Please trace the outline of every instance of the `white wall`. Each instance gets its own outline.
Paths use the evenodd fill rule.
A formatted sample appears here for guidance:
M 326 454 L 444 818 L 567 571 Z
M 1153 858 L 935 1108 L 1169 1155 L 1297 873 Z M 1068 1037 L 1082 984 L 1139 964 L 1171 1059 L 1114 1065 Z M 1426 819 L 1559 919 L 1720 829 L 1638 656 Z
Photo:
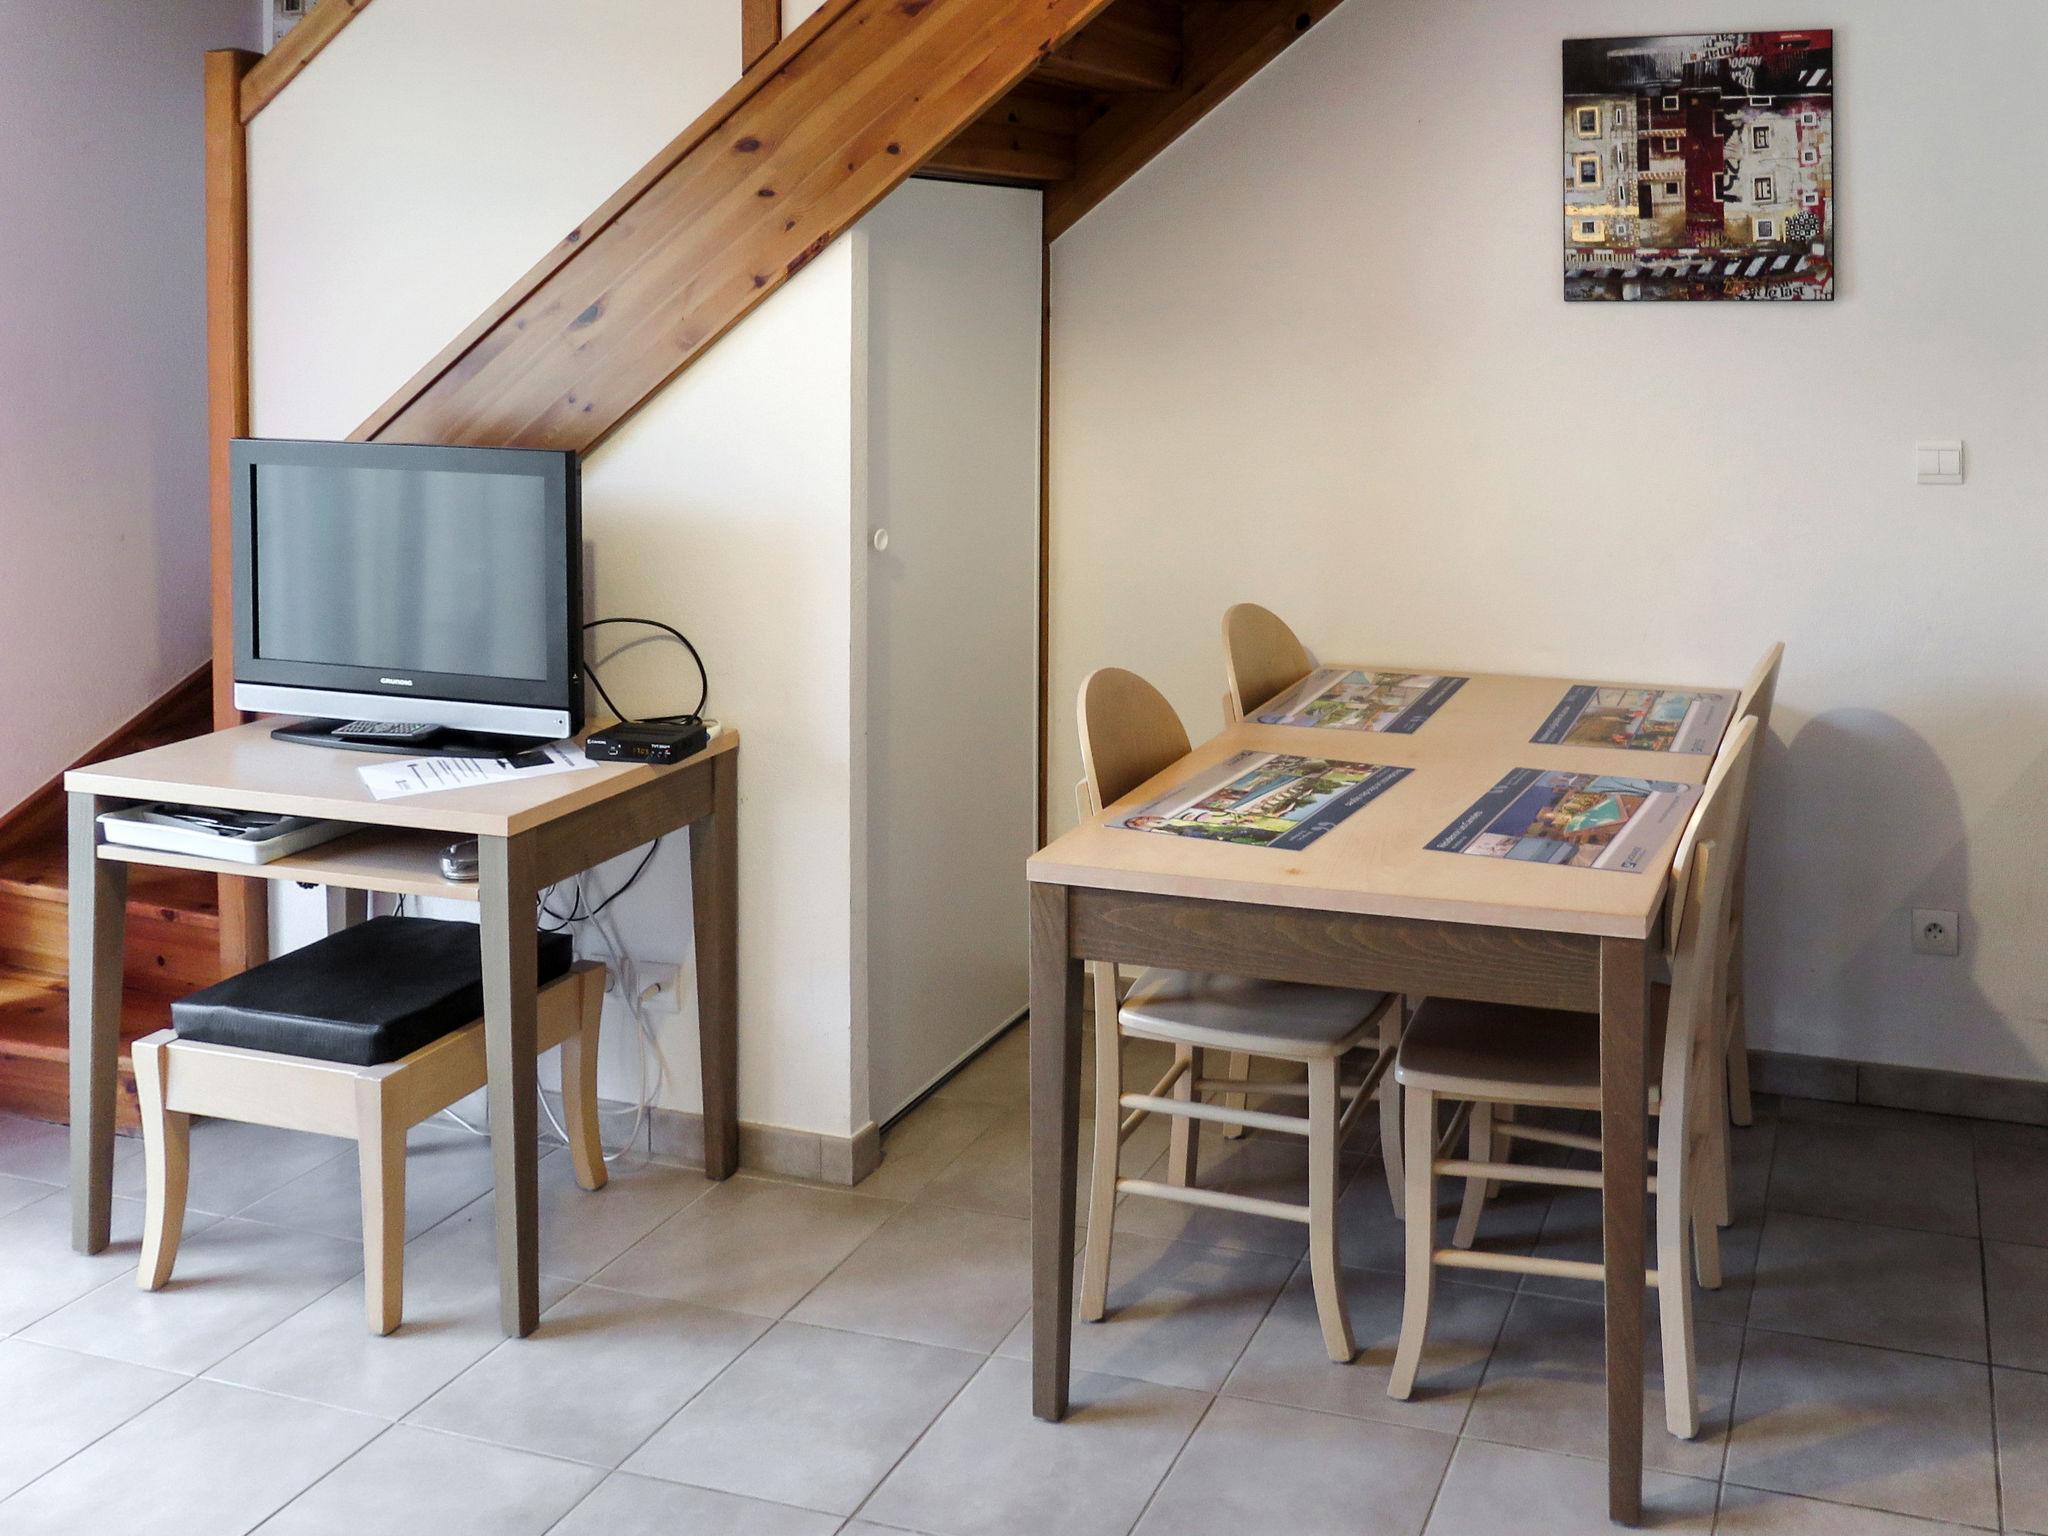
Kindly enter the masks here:
M 1059 826 L 1077 770 L 1070 702 L 1087 669 L 1122 663 L 1158 680 L 1200 734 L 1219 724 L 1219 615 L 1232 600 L 1266 602 L 1330 657 L 1679 681 L 1737 681 L 1773 638 L 1789 643 L 1753 845 L 1753 1041 L 1782 1050 L 2027 1077 L 2048 1077 L 2048 976 L 2039 924 L 2048 903 L 2048 624 L 2043 624 L 2048 320 L 2037 269 L 2048 220 L 2028 193 L 2048 146 L 2032 76 L 2048 38 L 2048 8 L 1989 0 L 1870 0 L 1790 17 L 1739 6 L 1713 26 L 1837 25 L 1841 297 L 1834 305 L 1568 306 L 1562 302 L 1557 167 L 1560 39 L 1698 27 L 1699 11 L 1675 0 L 1351 0 L 1054 246 L 1051 398 L 1055 745 L 1048 801 Z M 1916 438 L 1966 438 L 1971 482 L 1957 491 L 1911 484 Z M 1906 910 L 1915 905 L 1963 910 L 1962 959 L 1909 955 Z
M 574 7 L 536 0 L 383 0 L 349 28 L 255 123 L 251 141 L 252 375 L 257 432 L 342 437 L 701 110 L 739 73 L 735 0 L 618 0 Z M 585 462 L 582 500 L 598 613 L 663 617 L 695 638 L 712 672 L 711 711 L 741 726 L 741 1117 L 841 1137 L 859 1129 L 851 1071 L 849 779 L 853 281 L 850 249 L 829 249 Z M 675 837 L 615 912 L 628 947 L 644 961 L 688 962 L 689 903 L 687 839 Z M 607 685 L 626 709 L 652 713 L 689 704 L 693 679 L 674 649 L 646 644 L 604 665 Z M 695 1017 L 688 1009 L 660 1030 L 672 1077 L 659 1102 L 684 1111 L 698 1108 Z M 624 1100 L 636 1089 L 628 1027 L 612 1009 L 600 1092 Z M 287 945 L 318 933 L 318 912 L 306 895 L 288 892 L 275 931 Z M 630 864 L 599 876 L 610 890 Z
M 0 650 L 0 813 L 207 659 L 209 615 L 202 193 L 202 62 L 205 49 L 249 45 L 255 34 L 246 0 L 194 0 L 174 7 L 137 0 L 0 0 L 0 305 Z

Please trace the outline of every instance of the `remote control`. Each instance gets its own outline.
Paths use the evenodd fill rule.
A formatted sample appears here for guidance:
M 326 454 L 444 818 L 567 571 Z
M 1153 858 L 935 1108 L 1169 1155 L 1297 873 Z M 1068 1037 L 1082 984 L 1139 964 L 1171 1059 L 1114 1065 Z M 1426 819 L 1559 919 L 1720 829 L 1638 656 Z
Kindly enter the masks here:
M 353 739 L 407 741 L 423 739 L 436 733 L 441 728 L 432 724 L 397 722 L 353 721 L 336 726 L 330 734 Z

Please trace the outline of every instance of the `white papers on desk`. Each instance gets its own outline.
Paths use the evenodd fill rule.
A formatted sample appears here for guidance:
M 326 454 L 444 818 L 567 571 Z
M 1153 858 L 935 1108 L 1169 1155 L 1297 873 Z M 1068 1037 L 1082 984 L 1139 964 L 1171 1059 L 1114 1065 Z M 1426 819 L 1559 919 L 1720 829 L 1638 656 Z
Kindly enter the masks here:
M 373 797 L 379 801 L 437 791 L 554 774 L 594 767 L 575 742 L 559 742 L 504 757 L 492 758 L 433 756 L 375 762 L 358 767 L 358 772 Z

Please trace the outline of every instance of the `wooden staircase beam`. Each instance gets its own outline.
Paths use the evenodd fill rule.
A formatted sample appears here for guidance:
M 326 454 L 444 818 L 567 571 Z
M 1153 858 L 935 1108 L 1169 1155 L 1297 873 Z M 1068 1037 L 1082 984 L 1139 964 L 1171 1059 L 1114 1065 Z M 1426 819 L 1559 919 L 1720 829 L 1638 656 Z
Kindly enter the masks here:
M 1106 91 L 1149 91 L 1170 89 L 1177 81 L 1183 58 L 1182 8 L 1178 0 L 1116 0 L 1095 21 L 1053 53 L 1034 71 L 1034 80 Z
M 1077 134 L 1099 109 L 1087 93 L 1037 84 L 1035 77 L 1020 84 L 926 160 L 920 176 L 1020 186 L 1044 186 L 1070 177 L 1075 171 Z
M 310 64 L 313 59 L 370 4 L 372 0 L 320 0 L 274 48 L 255 60 L 239 83 L 237 109 L 239 123 L 246 125 Z
M 1106 0 L 830 0 L 355 433 L 357 439 L 588 450 L 1100 12 Z
M 1080 134 L 1075 176 L 1047 189 L 1045 209 L 1047 240 L 1055 239 L 1332 10 L 1339 0 L 1189 0 L 1184 14 L 1185 50 L 1179 79 L 1169 91 L 1123 96 Z

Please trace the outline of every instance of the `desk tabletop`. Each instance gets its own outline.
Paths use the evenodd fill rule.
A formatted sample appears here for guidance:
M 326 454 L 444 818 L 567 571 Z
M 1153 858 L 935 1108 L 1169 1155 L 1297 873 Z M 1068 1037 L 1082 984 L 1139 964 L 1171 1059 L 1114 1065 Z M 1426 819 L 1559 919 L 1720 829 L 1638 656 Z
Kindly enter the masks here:
M 355 771 L 366 764 L 394 760 L 388 756 L 273 740 L 270 733 L 277 721 L 265 719 L 73 770 L 65 774 L 65 789 L 117 798 L 162 801 L 481 836 L 510 836 L 635 788 L 655 778 L 736 748 L 738 731 L 724 727 L 698 755 L 670 767 L 595 763 L 574 771 L 378 801 Z
M 1464 674 L 1469 680 L 1413 734 L 1239 724 L 1211 739 L 1108 809 L 1050 843 L 1026 865 L 1031 881 L 1294 907 L 1631 938 L 1648 938 L 1656 922 L 1683 819 L 1667 831 L 1651 864 L 1640 872 L 1552 865 L 1431 850 L 1428 846 L 1514 768 L 1613 775 L 1700 786 L 1711 768 L 1712 755 L 1531 742 L 1568 689 L 1595 679 Z M 1234 754 L 1250 750 L 1402 766 L 1414 771 L 1306 847 L 1288 851 L 1125 829 L 1111 824 Z M 1682 686 L 1607 682 L 1599 687 Z

